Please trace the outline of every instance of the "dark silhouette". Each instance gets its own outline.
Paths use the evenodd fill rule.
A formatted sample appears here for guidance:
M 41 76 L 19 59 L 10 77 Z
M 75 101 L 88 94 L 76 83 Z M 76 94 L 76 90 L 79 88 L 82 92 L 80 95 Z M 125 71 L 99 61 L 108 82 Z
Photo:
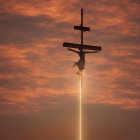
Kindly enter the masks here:
M 73 66 L 73 67 L 76 66 L 79 68 L 79 71 L 83 71 L 85 68 L 85 54 L 88 53 L 96 53 L 99 51 L 93 51 L 87 52 L 82 50 L 78 51 L 74 50 L 70 48 L 67 49 L 70 51 L 72 51 L 78 54 L 80 58 L 79 61 L 75 62 Z
M 76 30 L 80 30 L 81 32 L 81 44 L 69 43 L 64 42 L 63 45 L 63 47 L 68 47 L 68 50 L 71 51 L 72 51 L 78 54 L 80 58 L 78 61 L 74 63 L 73 67 L 76 66 L 78 67 L 79 71 L 78 70 L 77 74 L 82 75 L 83 71 L 85 68 L 85 54 L 88 53 L 99 53 L 97 52 L 101 51 L 101 47 L 100 46 L 96 46 L 86 45 L 83 43 L 83 33 L 86 31 L 90 31 L 90 28 L 88 27 L 84 27 L 83 24 L 83 9 L 81 9 L 81 22 L 80 26 L 74 26 L 75 31 Z M 79 49 L 79 51 L 71 49 L 71 48 L 75 48 Z M 85 51 L 83 50 L 95 50 L 93 51 Z

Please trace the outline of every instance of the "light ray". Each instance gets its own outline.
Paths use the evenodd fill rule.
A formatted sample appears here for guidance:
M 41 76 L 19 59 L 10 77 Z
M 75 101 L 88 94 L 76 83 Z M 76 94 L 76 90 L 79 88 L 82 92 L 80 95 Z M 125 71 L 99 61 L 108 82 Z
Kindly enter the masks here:
M 82 140 L 82 75 L 80 75 L 80 89 L 79 102 L 79 140 Z

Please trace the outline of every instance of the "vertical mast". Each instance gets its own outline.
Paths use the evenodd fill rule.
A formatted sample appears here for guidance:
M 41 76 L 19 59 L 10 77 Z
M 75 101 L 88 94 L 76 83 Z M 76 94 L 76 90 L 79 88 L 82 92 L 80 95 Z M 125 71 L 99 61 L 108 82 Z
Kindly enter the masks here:
M 83 8 L 81 8 L 81 29 L 83 26 Z M 83 28 L 81 31 L 81 47 L 83 44 Z M 80 49 L 83 50 L 83 48 Z

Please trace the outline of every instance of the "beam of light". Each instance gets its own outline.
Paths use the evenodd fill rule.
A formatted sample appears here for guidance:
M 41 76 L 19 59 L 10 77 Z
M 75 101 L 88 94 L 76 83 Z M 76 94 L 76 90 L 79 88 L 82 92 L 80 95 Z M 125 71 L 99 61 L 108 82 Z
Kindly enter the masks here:
M 79 102 L 79 140 L 82 140 L 82 75 L 80 75 L 80 89 Z

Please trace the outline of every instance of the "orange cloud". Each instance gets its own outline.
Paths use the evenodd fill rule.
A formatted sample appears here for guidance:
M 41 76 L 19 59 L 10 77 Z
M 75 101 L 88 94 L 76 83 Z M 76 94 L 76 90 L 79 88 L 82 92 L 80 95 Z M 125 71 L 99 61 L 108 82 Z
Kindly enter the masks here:
M 85 34 L 85 43 L 97 45 L 101 45 L 103 49 L 102 53 L 86 56 L 86 68 L 84 80 L 84 102 L 88 104 L 104 104 L 117 105 L 124 109 L 140 109 L 139 90 L 139 85 L 140 81 L 139 72 L 139 42 L 139 18 L 138 12 L 140 4 L 129 1 L 100 1 L 72 0 L 68 2 L 62 0 L 58 1 L 54 0 L 41 1 L 37 0 L 33 1 L 7 1 L 9 0 L 1 2 L 2 9 L 0 12 L 0 29 L 1 33 L 0 44 L 0 57 L 2 61 L 0 63 L 0 88 L 1 114 L 21 113 L 25 113 L 31 111 L 40 111 L 44 108 L 54 108 L 59 105 L 67 103 L 77 99 L 79 86 L 78 82 L 78 78 L 75 74 L 76 70 L 72 68 L 73 62 L 79 59 L 76 54 L 70 53 L 61 46 L 64 41 L 76 42 L 80 42 L 80 34 L 72 29 L 73 25 L 80 24 L 80 10 L 81 6 L 85 7 L 84 24 L 91 27 L 91 33 Z

